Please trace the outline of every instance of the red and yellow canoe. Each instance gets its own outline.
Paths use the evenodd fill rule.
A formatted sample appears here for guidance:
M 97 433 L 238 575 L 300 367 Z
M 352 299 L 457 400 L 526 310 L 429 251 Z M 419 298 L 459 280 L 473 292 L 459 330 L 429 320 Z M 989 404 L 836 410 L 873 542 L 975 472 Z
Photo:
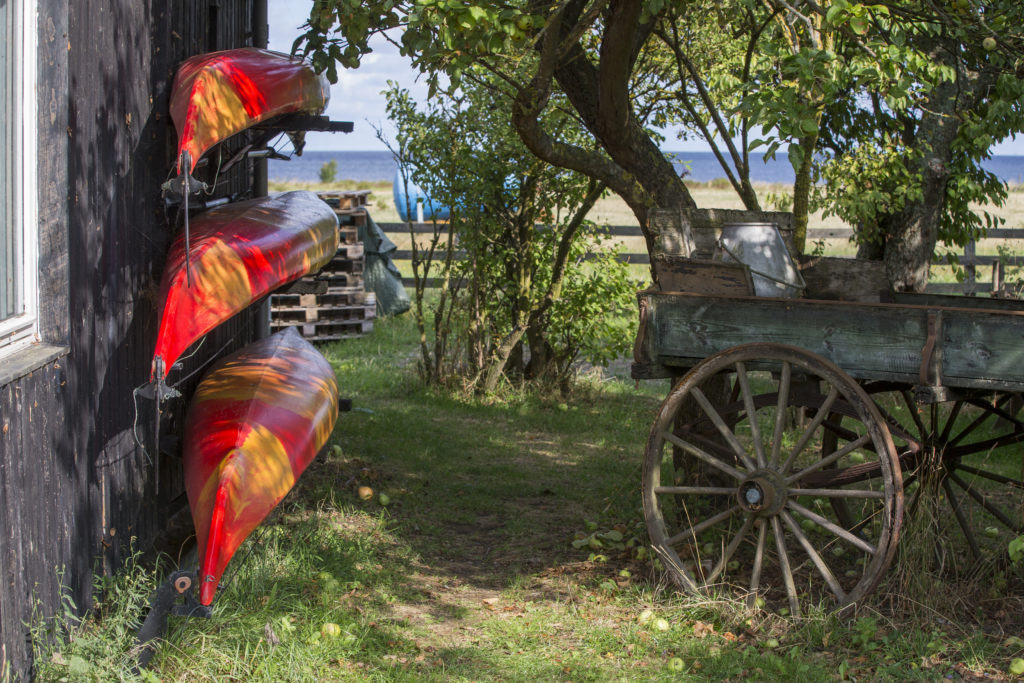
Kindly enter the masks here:
M 174 80 L 170 100 L 170 113 L 179 134 L 178 159 L 178 173 L 191 173 L 202 155 L 221 141 L 256 124 L 284 114 L 295 113 L 320 114 L 325 110 L 329 99 L 329 85 L 325 76 L 316 74 L 307 62 L 281 53 L 255 48 L 241 48 L 198 55 L 187 60 L 179 67 Z M 187 168 L 182 167 L 182 155 L 186 151 L 190 160 Z
M 230 204 L 207 211 L 193 219 L 186 263 L 186 246 L 183 233 L 172 245 L 162 279 L 160 308 L 161 314 L 150 380 L 161 381 L 185 349 L 216 326 L 275 289 L 323 267 L 335 255 L 338 245 L 337 217 L 333 210 L 312 192 L 297 191 Z
M 199 554 L 199 602 L 209 606 L 225 568 L 240 545 L 282 499 L 329 438 L 338 414 L 338 391 L 335 373 L 321 354 L 290 327 L 221 360 L 202 380 L 192 399 L 186 421 L 183 457 L 185 484 L 196 531 Z

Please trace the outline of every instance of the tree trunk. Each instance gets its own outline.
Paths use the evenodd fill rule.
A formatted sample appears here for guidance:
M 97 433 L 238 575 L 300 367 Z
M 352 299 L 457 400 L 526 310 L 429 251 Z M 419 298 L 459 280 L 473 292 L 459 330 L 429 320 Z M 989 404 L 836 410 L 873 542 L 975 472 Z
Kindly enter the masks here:
M 884 258 L 888 278 L 895 291 L 921 292 L 927 284 L 930 265 L 938 237 L 939 226 L 943 213 L 953 144 L 960 126 L 957 98 L 962 95 L 960 82 L 944 83 L 936 88 L 919 123 L 914 146 L 922 152 L 916 169 L 920 176 L 922 193 L 919 200 L 907 203 L 902 210 L 892 216 L 891 223 L 895 229 L 889 232 L 885 243 Z
M 794 241 L 798 252 L 805 253 L 809 215 L 810 197 L 812 188 L 811 175 L 813 163 L 813 152 L 817 144 L 818 136 L 812 135 L 800 139 L 799 143 L 804 152 L 803 159 L 794 179 L 793 215 Z

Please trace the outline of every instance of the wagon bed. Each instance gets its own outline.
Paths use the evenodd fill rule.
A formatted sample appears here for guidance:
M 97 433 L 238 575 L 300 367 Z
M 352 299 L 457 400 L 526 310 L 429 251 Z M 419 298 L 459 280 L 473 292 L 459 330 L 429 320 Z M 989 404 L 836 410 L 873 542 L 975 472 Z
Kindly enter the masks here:
M 1024 434 L 1019 395 L 1024 391 L 1024 301 L 877 291 L 879 268 L 844 258 L 825 265 L 844 275 L 798 299 L 756 298 L 744 266 L 711 261 L 706 247 L 724 218 L 712 212 L 681 214 L 684 221 L 703 223 L 695 238 L 667 229 L 658 236 L 651 261 L 666 292 L 655 287 L 639 293 L 640 318 L 632 371 L 636 379 L 671 378 L 676 381 L 652 425 L 644 456 L 642 501 L 652 547 L 671 580 L 692 591 L 740 590 L 752 605 L 770 603 L 797 612 L 805 603 L 853 606 L 875 589 L 893 560 L 906 517 L 931 519 L 935 538 L 934 565 L 941 571 L 975 571 L 983 559 L 1005 554 L 1010 534 L 1024 533 L 1024 474 L 1018 461 Z M 874 280 L 857 271 L 875 267 Z
M 834 362 L 855 379 L 895 381 L 927 389 L 946 399 L 951 388 L 1024 392 L 1024 301 L 920 294 L 890 294 L 891 302 L 867 302 L 725 296 L 672 292 L 647 291 L 640 294 L 640 325 L 632 373 L 638 379 L 676 376 L 700 360 L 738 344 L 755 341 L 798 345 Z

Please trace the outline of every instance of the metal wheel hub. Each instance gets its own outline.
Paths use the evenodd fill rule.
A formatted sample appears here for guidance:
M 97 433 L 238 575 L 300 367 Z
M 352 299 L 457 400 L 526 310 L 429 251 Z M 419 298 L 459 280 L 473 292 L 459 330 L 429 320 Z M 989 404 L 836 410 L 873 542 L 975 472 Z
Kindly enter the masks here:
M 760 470 L 753 473 L 741 483 L 737 490 L 737 500 L 740 507 L 745 511 L 756 516 L 765 517 L 777 515 L 784 507 L 787 497 L 787 487 L 785 482 L 779 474 L 768 470 Z

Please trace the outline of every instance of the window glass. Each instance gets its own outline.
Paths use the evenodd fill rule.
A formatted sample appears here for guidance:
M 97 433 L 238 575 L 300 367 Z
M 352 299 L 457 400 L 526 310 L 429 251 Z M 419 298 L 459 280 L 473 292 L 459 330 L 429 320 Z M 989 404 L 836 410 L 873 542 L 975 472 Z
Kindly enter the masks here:
M 35 222 L 35 110 L 35 19 L 36 3 L 32 0 L 0 0 L 0 357 L 36 340 L 36 251 L 37 229 Z
M 15 184 L 16 175 L 14 167 L 17 157 L 15 128 L 17 124 L 16 97 L 13 91 L 15 58 L 15 13 L 12 0 L 0 0 L 0 125 L 0 200 L 0 300 L 0 321 L 22 313 L 20 290 L 21 266 L 20 227 L 15 223 L 17 195 Z

